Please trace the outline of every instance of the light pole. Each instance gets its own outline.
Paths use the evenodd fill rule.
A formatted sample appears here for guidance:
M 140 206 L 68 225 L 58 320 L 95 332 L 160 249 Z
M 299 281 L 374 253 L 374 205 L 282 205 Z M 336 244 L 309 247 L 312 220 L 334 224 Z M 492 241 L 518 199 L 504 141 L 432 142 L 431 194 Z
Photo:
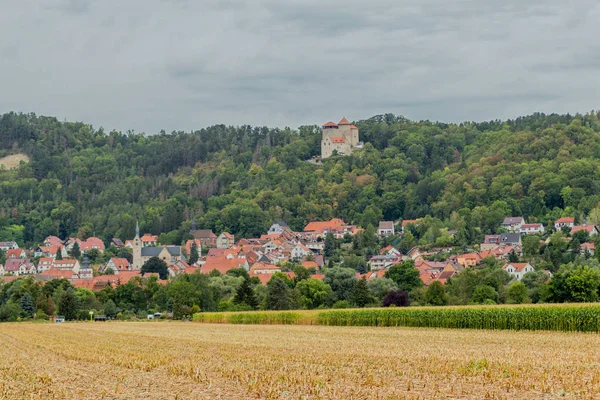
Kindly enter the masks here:
M 93 311 L 89 311 L 90 318 L 90 322 L 92 322 L 92 318 L 94 313 Z

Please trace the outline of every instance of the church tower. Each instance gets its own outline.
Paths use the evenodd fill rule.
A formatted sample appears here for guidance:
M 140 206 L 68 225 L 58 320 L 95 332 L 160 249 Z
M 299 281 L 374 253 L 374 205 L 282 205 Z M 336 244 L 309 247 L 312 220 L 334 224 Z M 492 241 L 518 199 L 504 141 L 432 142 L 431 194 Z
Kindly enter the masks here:
M 141 254 L 142 250 L 142 243 L 140 237 L 139 224 L 140 223 L 136 222 L 136 235 L 133 241 L 133 262 L 132 264 L 133 270 L 141 270 L 142 266 L 142 258 Z

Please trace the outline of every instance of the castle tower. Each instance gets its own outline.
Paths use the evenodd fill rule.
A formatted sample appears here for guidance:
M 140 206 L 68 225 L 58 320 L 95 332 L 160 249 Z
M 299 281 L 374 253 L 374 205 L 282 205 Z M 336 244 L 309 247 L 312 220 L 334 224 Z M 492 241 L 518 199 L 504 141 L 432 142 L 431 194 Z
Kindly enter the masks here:
M 352 153 L 353 149 L 360 146 L 358 128 L 351 124 L 345 117 L 337 124 L 331 121 L 323 125 L 322 129 L 321 160 L 330 157 L 335 150 L 340 155 L 348 155 Z
M 140 223 L 136 222 L 136 235 L 133 241 L 133 259 L 132 268 L 135 270 L 141 270 L 142 266 L 142 258 L 141 254 L 142 248 L 142 244 L 139 233 L 140 233 L 139 228 L 139 224 Z

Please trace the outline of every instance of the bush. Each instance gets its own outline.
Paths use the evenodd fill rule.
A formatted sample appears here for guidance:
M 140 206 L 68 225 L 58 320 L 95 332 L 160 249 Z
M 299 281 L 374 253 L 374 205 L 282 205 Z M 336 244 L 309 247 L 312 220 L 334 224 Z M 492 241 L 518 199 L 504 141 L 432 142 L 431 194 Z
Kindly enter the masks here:
M 36 320 L 47 320 L 49 319 L 47 314 L 42 310 L 38 310 L 36 313 Z
M 350 304 L 349 302 L 345 300 L 335 302 L 332 306 L 332 308 L 337 309 L 345 309 L 350 308 Z
M 393 304 L 393 305 L 401 307 L 405 307 L 410 305 L 409 295 L 407 291 L 397 290 L 399 291 L 390 291 L 385 297 L 383 301 L 383 306 L 388 307 Z

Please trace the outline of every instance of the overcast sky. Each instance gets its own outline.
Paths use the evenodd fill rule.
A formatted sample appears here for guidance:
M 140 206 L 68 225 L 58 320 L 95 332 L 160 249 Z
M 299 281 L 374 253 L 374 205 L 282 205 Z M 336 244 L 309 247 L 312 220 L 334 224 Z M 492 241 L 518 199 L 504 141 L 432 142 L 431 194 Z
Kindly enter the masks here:
M 549 113 L 584 112 L 600 108 L 600 2 L 591 0 L 454 0 L 211 0 L 0 0 L 0 112 L 23 111 L 90 123 L 97 127 L 148 132 L 197 129 L 217 123 L 299 127 L 303 124 L 319 124 L 344 117 L 355 120 L 389 112 L 415 119 L 427 119 L 451 122 L 512 118 L 538 111 Z

